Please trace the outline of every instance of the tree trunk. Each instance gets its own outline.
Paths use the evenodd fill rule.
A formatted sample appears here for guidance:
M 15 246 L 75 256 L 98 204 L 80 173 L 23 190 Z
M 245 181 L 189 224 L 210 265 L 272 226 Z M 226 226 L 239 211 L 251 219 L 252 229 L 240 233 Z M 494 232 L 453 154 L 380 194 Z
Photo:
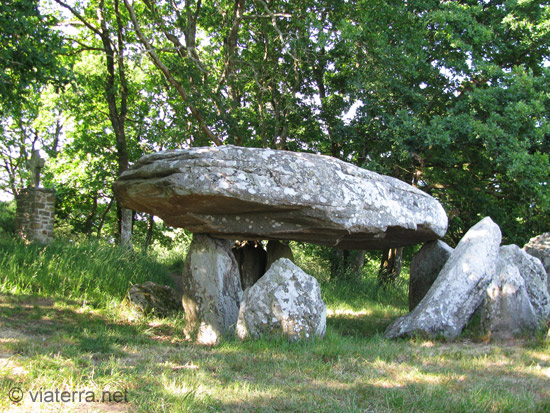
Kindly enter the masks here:
M 401 247 L 399 248 L 391 248 L 383 250 L 383 256 L 381 261 L 379 270 L 378 275 L 378 281 L 379 285 L 388 285 L 392 283 L 399 277 L 402 267 L 402 260 L 403 248 Z
M 144 246 L 144 250 L 147 251 L 147 250 L 150 245 L 152 241 L 153 236 L 154 224 L 154 215 L 150 215 L 147 225 L 147 231 Z
M 125 208 L 121 208 L 120 229 L 120 245 L 125 248 L 132 249 L 132 231 L 133 215 L 133 211 Z
M 114 201 L 114 198 L 111 198 L 109 203 L 107 206 L 107 207 L 103 213 L 102 213 L 99 225 L 98 224 L 97 235 L 98 239 L 101 235 L 101 232 L 105 222 L 106 217 L 111 208 Z

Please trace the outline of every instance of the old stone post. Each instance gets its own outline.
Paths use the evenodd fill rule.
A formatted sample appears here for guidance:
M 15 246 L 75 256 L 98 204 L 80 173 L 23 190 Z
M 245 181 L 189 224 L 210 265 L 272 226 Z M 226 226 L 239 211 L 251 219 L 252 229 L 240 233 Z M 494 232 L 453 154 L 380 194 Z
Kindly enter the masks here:
M 29 168 L 31 172 L 31 187 L 21 190 L 16 197 L 17 208 L 16 213 L 16 234 L 26 241 L 47 244 L 53 242 L 53 226 L 55 215 L 55 192 L 51 189 L 39 188 L 40 176 L 40 172 L 46 162 L 41 158 L 38 150 L 34 150 L 29 163 Z

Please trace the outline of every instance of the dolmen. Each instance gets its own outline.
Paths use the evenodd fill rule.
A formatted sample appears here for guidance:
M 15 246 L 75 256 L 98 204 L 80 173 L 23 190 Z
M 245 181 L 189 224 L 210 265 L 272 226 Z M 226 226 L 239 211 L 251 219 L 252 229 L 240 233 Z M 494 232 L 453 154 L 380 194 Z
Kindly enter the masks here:
M 240 278 L 239 268 L 253 268 L 256 275 L 258 262 L 245 265 L 238 262 L 232 248 L 234 240 L 256 242 L 270 239 L 272 251 L 285 251 L 285 244 L 276 244 L 280 240 L 295 240 L 347 249 L 382 249 L 422 243 L 444 237 L 448 223 L 445 211 L 437 200 L 413 186 L 394 178 L 378 174 L 328 156 L 267 149 L 226 146 L 165 151 L 144 156 L 115 182 L 114 191 L 123 207 L 159 216 L 168 225 L 185 228 L 195 234 L 185 263 L 183 301 L 189 335 L 206 344 L 215 344 L 223 334 L 233 334 L 238 320 L 242 337 L 256 337 L 262 334 L 257 320 L 265 318 L 267 331 L 288 331 L 292 338 L 324 335 L 324 320 L 313 317 L 310 310 L 286 310 L 280 313 L 308 315 L 306 320 L 287 323 L 277 314 L 253 317 L 243 311 L 255 312 L 253 304 L 263 299 L 258 295 L 267 289 L 257 288 L 246 295 L 246 309 L 241 306 L 243 283 L 248 287 L 258 279 L 257 275 Z M 268 258 L 270 290 L 274 289 L 273 280 L 288 280 L 289 274 L 301 274 L 299 269 L 293 269 L 289 254 L 279 253 L 281 262 Z M 322 305 L 312 298 L 308 308 L 324 313 Z M 315 289 L 315 282 L 308 278 L 302 285 Z M 311 327 L 295 330 L 285 327 L 292 324 Z M 247 251 L 238 253 L 242 257 L 255 250 L 247 246 Z

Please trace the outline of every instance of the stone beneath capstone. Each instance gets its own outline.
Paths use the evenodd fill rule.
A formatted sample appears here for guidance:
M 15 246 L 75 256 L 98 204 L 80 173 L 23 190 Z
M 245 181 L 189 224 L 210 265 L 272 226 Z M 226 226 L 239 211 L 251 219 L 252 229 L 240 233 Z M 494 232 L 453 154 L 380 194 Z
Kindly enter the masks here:
M 547 273 L 550 274 L 550 231 L 539 235 L 530 239 L 529 241 L 523 248 L 527 253 L 539 259 L 542 263 Z M 548 278 L 548 288 L 550 291 L 550 275 Z
M 267 239 L 281 239 L 302 241 L 351 249 L 377 249 L 414 244 L 443 237 L 447 227 L 447 217 L 440 203 L 429 195 L 397 179 L 375 173 L 328 156 L 267 149 L 228 146 L 193 148 L 161 152 L 144 156 L 129 170 L 123 173 L 113 185 L 117 198 L 125 208 L 146 212 L 160 217 L 169 225 L 185 228 L 195 233 L 206 233 L 219 238 L 248 240 Z
M 413 257 L 410 267 L 409 290 L 409 311 L 412 311 L 427 293 L 443 267 L 449 258 L 454 249 L 441 240 L 427 242 Z
M 487 288 L 487 294 L 481 310 L 482 328 L 491 338 L 508 339 L 520 334 L 535 330 L 539 324 L 535 310 L 528 294 L 527 281 L 520 272 L 520 268 L 515 261 L 511 260 L 517 256 L 515 251 L 502 247 L 500 256 L 497 265 L 497 274 Z
M 490 218 L 486 217 L 470 229 L 459 243 L 449 258 L 427 294 L 411 313 L 395 320 L 385 331 L 385 337 L 393 338 L 417 334 L 432 336 L 442 335 L 447 338 L 457 338 L 472 315 L 484 300 L 487 287 L 495 275 L 501 237 L 501 230 Z
M 186 317 L 185 333 L 200 344 L 215 345 L 223 333 L 233 333 L 237 321 L 242 291 L 238 266 L 237 262 L 231 250 L 233 242 L 227 240 L 215 239 L 207 235 L 194 234 L 184 266 L 183 277 L 183 293 L 182 302 Z
M 242 289 L 245 290 L 251 286 L 265 273 L 266 269 L 267 254 L 260 242 L 246 241 L 240 245 L 236 246 L 232 249 L 238 264 L 239 268 Z
M 148 281 L 143 284 L 137 284 L 130 287 L 127 293 L 128 301 L 136 307 L 141 312 L 145 314 L 154 314 L 158 316 L 164 317 L 174 312 L 183 310 L 179 299 L 175 290 L 171 287 L 157 284 L 151 281 Z
M 310 338 L 317 336 L 323 337 L 326 329 L 326 307 L 321 297 L 320 286 L 315 278 L 307 274 L 288 259 L 282 258 L 273 264 L 269 270 L 251 287 L 244 292 L 239 312 L 239 317 L 236 329 L 237 336 L 242 339 L 273 335 L 280 335 L 292 341 Z
M 286 258 L 294 262 L 294 258 L 293 253 L 291 249 L 288 245 L 276 240 L 270 240 L 267 244 L 267 253 L 266 272 L 270 268 L 272 264 L 281 258 Z

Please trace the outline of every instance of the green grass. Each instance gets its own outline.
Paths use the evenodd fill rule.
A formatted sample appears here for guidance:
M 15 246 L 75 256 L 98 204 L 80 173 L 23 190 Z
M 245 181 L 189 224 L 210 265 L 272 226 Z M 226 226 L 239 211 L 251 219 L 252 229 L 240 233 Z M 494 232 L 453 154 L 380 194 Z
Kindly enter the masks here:
M 0 293 L 0 411 L 123 411 L 156 412 L 219 411 L 271 412 L 278 411 L 398 412 L 423 411 L 484 412 L 550 411 L 550 342 L 544 337 L 488 344 L 475 337 L 465 336 L 453 342 L 420 339 L 386 340 L 381 334 L 394 317 L 406 311 L 405 281 L 392 290 L 376 289 L 375 277 L 369 277 L 370 268 L 360 277 L 349 280 L 332 281 L 322 270 L 325 265 L 311 257 L 299 257 L 300 264 L 320 278 L 328 310 L 326 338 L 296 343 L 276 338 L 242 342 L 228 336 L 216 347 L 199 346 L 185 340 L 182 331 L 185 320 L 181 314 L 161 320 L 152 316 L 138 317 L 125 305 L 113 306 L 110 302 L 121 294 L 108 293 L 109 300 L 97 301 L 108 305 L 86 306 L 75 291 L 73 299 L 56 294 L 50 297 L 42 288 L 39 296 L 28 286 L 29 294 L 9 288 Z M 41 390 L 91 391 L 99 396 L 103 390 L 127 392 L 127 403 L 33 403 L 27 392 Z M 126 261 L 122 258 L 118 278 L 127 280 L 135 276 L 136 259 Z M 16 385 L 23 390 L 26 398 L 19 404 L 11 403 L 6 394 Z M 57 258 L 64 251 L 72 253 L 80 247 L 57 245 Z M 20 277 L 34 272 L 19 271 Z
M 71 298 L 103 307 L 119 304 L 132 284 L 138 284 L 150 280 L 163 284 L 173 285 L 173 281 L 168 272 L 167 268 L 148 256 L 121 249 L 111 245 L 94 241 L 88 241 L 81 244 L 59 241 L 48 246 L 28 245 L 10 238 L 0 238 L 0 291 L 15 294 L 34 294 L 46 296 Z

